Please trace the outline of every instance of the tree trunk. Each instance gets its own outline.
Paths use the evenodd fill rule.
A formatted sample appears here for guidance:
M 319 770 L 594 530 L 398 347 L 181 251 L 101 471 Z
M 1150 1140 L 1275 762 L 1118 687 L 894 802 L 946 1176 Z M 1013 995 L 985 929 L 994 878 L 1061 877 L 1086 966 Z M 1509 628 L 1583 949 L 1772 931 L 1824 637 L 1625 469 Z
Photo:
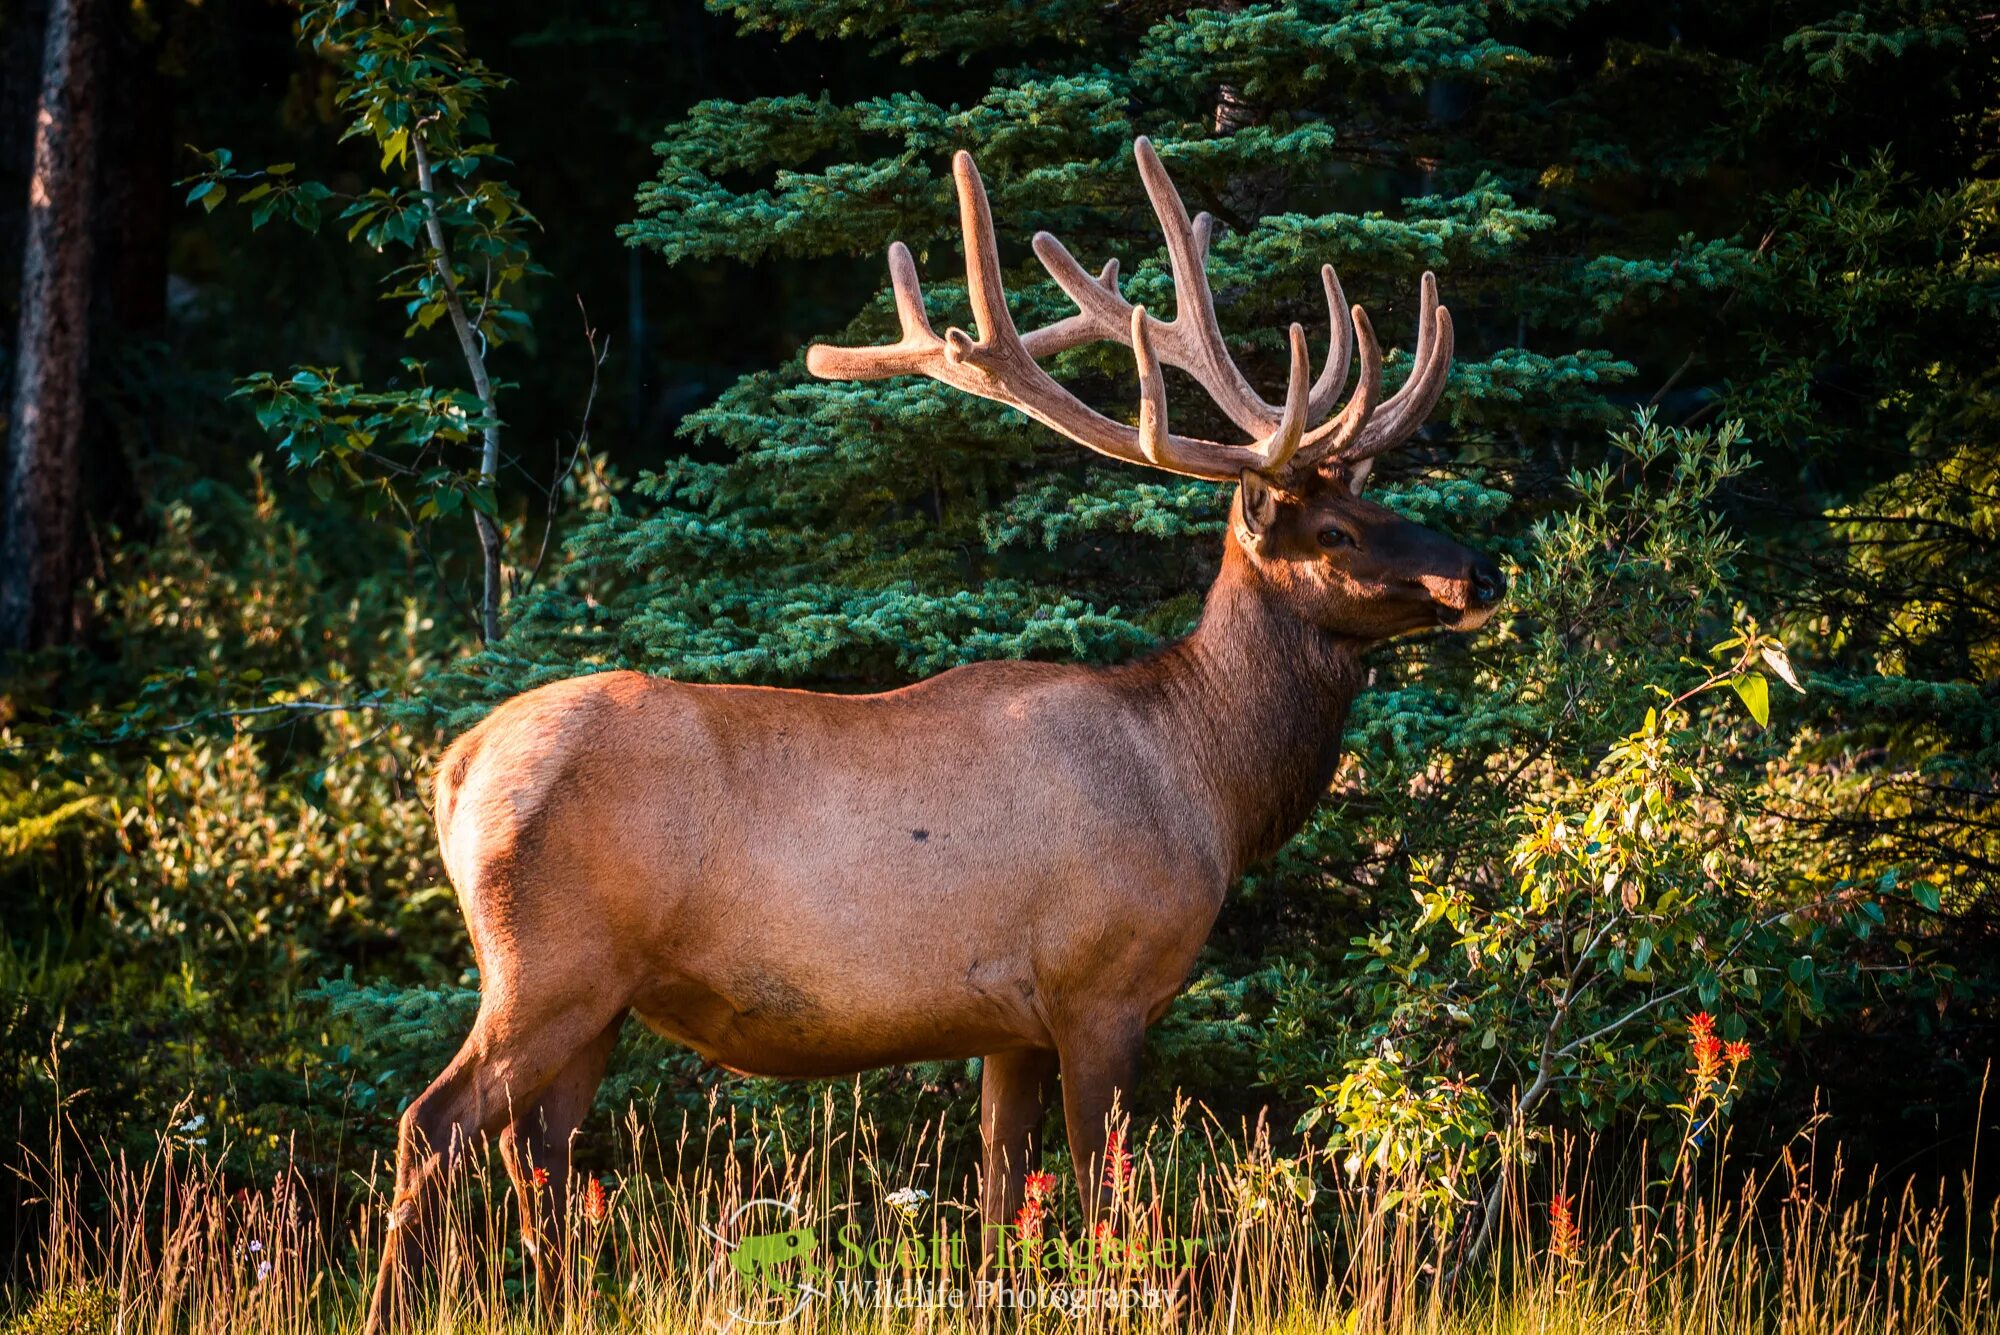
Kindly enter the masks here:
M 0 526 L 0 650 L 37 648 L 67 640 L 71 629 L 90 286 L 94 144 L 95 0 L 52 0 L 48 13 L 23 259 L 19 327 Z

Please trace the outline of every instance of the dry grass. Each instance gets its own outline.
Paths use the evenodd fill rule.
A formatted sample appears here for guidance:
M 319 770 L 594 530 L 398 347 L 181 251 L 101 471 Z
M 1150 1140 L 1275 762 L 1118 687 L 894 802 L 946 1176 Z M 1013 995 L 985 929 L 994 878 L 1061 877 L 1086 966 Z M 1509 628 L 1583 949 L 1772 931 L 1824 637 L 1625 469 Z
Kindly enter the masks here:
M 1994 1297 L 1995 1207 L 1972 1198 L 1969 1178 L 1951 1199 L 1845 1190 L 1838 1161 L 1807 1128 L 1767 1173 L 1678 1170 L 1666 1185 L 1593 1163 L 1590 1146 L 1543 1145 L 1504 1197 L 1493 1262 L 1450 1285 L 1451 1254 L 1394 1183 L 1340 1184 L 1335 1166 L 1279 1156 L 1261 1133 L 1231 1135 L 1184 1107 L 1138 1143 L 1114 1232 L 1123 1240 L 1204 1239 L 1192 1266 L 1182 1248 L 1080 1283 L 1056 1261 L 1015 1284 L 1037 1307 L 982 1304 L 976 1277 L 956 1271 L 940 1291 L 928 1239 L 972 1228 L 972 1183 L 944 1180 L 938 1128 L 886 1146 L 856 1101 L 828 1095 L 802 1140 L 717 1115 L 661 1137 L 628 1116 L 626 1171 L 607 1178 L 599 1211 L 579 1191 L 571 1219 L 566 1314 L 538 1327 L 504 1174 L 468 1171 L 452 1190 L 441 1265 L 428 1289 L 421 1331 L 712 1331 L 732 1326 L 731 1312 L 770 1318 L 790 1311 L 794 1300 L 743 1283 L 717 1233 L 746 1201 L 787 1201 L 820 1239 L 820 1262 L 852 1260 L 838 1232 L 894 1257 L 883 1271 L 835 1269 L 778 1329 L 803 1335 L 824 1330 L 964 1331 L 1054 1325 L 1084 1330 L 1257 1332 L 1382 1331 L 1427 1335 L 1479 1332 L 1714 1332 L 1859 1333 L 2000 1332 Z M 380 1234 L 383 1201 L 365 1192 L 320 1221 L 292 1180 L 258 1193 L 231 1192 L 202 1154 L 167 1134 L 149 1163 L 113 1157 L 37 1164 L 31 1176 L 49 1228 L 30 1280 L 11 1293 L 8 1332 L 318 1332 L 357 1329 Z M 1569 1182 L 1579 1231 L 1573 1246 L 1550 1229 L 1550 1180 Z M 857 1279 L 887 1285 L 891 1305 L 851 1297 Z M 1072 1190 L 1068 1227 L 1051 1214 L 1049 1233 L 1077 1236 Z M 1088 1310 L 1051 1310 L 1045 1303 L 1082 1295 Z M 101 1193 L 110 1209 L 87 1218 L 81 1202 Z M 1727 1178 L 1741 1184 L 1725 1201 L 1706 1183 Z M 768 1228 L 775 1212 L 762 1206 L 751 1217 Z

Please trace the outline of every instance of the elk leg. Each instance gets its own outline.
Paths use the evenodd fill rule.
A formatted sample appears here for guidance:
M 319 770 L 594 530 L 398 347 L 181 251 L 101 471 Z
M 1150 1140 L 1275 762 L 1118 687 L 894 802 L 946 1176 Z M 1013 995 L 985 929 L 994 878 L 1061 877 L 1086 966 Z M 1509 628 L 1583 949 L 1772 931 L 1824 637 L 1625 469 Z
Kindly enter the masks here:
M 1115 1104 L 1121 1118 L 1128 1116 L 1137 1079 L 1144 1036 L 1143 1020 L 1134 1018 L 1106 1023 L 1074 1036 L 1059 1046 L 1066 1129 L 1087 1227 L 1093 1230 L 1111 1195 L 1106 1182 L 1106 1146 Z
M 597 1038 L 576 1053 L 534 1104 L 515 1116 L 501 1137 L 501 1154 L 515 1188 L 520 1211 L 524 1246 L 534 1261 L 538 1294 L 545 1309 L 559 1311 L 567 1284 L 566 1247 L 569 1236 L 568 1204 L 572 1180 L 571 1147 L 575 1134 L 589 1112 L 625 1018 L 622 1012 Z M 545 1182 L 535 1181 L 536 1169 L 542 1170 Z
M 512 1119 L 516 1107 L 532 1104 L 575 1053 L 602 1032 L 606 1017 L 570 1010 L 525 1024 L 519 1015 L 501 1015 L 483 1005 L 469 1037 L 443 1073 L 406 1110 L 400 1120 L 396 1184 L 378 1276 L 363 1335 L 385 1335 L 409 1316 L 415 1270 L 425 1259 L 431 1215 L 447 1179 L 477 1138 L 496 1133 Z
M 981 1196 L 981 1264 L 989 1266 L 1005 1239 L 1003 1228 L 1013 1222 L 1022 1204 L 1023 1177 L 1040 1159 L 1039 1133 L 1058 1070 L 1055 1051 L 1029 1048 L 988 1055 L 982 1063 L 981 1131 L 984 1143 Z

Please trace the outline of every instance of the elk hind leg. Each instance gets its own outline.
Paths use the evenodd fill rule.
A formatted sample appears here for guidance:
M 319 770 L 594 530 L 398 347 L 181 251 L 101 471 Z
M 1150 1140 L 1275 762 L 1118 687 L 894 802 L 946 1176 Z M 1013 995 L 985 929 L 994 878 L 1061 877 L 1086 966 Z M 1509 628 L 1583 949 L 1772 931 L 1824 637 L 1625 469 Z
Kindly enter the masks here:
M 405 1110 L 399 1124 L 396 1182 L 377 1280 L 364 1329 L 365 1335 L 387 1335 L 410 1317 L 416 1271 L 435 1250 L 435 1211 L 448 1178 L 474 1144 L 510 1123 L 516 1108 L 534 1103 L 577 1051 L 601 1034 L 610 1017 L 579 1008 L 544 1008 L 532 1018 L 483 1004 L 469 1037 L 443 1073 Z
M 544 1307 L 553 1311 L 563 1305 L 569 1276 L 565 1259 L 572 1222 L 569 1217 L 572 1183 L 572 1142 L 591 1107 L 626 1016 L 621 1012 L 599 1035 L 574 1054 L 537 1100 L 516 1114 L 501 1137 L 502 1156 L 517 1193 L 524 1245 L 534 1262 L 537 1289 Z

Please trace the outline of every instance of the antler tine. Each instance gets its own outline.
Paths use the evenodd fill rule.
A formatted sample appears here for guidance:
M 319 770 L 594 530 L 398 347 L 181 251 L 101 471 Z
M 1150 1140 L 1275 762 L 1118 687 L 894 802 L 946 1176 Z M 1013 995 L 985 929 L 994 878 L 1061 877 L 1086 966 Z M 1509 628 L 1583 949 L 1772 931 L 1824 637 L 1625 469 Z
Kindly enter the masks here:
M 1067 317 L 1043 328 L 1022 334 L 1022 345 L 1037 359 L 1048 356 L 1107 337 L 1098 319 L 1080 309 L 1078 314 Z M 1084 285 L 1107 293 L 1122 305 L 1123 299 L 1119 291 L 1120 260 L 1115 257 L 1108 260 L 1099 276 L 1094 281 L 1084 274 Z M 1044 237 L 1060 250 L 1060 243 L 1046 233 L 1038 233 L 1034 241 L 1038 254 Z M 1064 250 L 1063 255 L 1075 269 L 1082 269 Z
M 1145 307 L 1134 306 L 1129 333 L 1140 380 L 1141 396 L 1138 431 L 1141 448 L 1149 462 L 1159 466 L 1170 466 L 1174 438 L 1167 431 L 1167 406 L 1159 362 L 1152 348 Z M 1255 446 L 1262 459 L 1253 466 L 1256 471 L 1274 474 L 1284 469 L 1304 440 L 1309 398 L 1310 361 L 1303 328 L 1294 322 L 1289 331 L 1290 365 L 1286 402 L 1278 425 Z
M 1023 341 L 1038 358 L 1098 339 L 1132 343 L 1132 305 L 1118 292 L 1117 259 L 1112 259 L 1095 280 L 1059 239 L 1045 230 L 1035 235 L 1032 247 L 1050 275 L 1079 308 L 1079 313 L 1023 336 Z M 1330 340 L 1328 360 L 1311 388 L 1307 411 L 1307 422 L 1323 422 L 1339 398 L 1350 370 L 1354 340 L 1344 290 L 1332 265 L 1322 265 L 1321 278 L 1328 300 Z M 1148 331 L 1154 339 L 1173 348 L 1172 362 L 1201 377 L 1202 364 L 1179 355 L 1183 343 L 1175 337 L 1179 321 L 1163 322 L 1149 315 Z M 1202 212 L 1193 220 L 1197 254 L 1205 257 L 1212 228 L 1212 216 Z
M 930 323 L 914 259 L 908 247 L 900 242 L 894 242 L 889 250 L 889 263 L 894 301 L 905 340 L 936 340 L 936 335 Z
M 1167 448 L 1167 413 L 1163 378 L 1147 332 L 1148 317 L 1144 305 L 1135 305 L 1132 310 L 1129 333 L 1140 384 L 1140 398 L 1138 431 L 1141 448 L 1148 462 L 1160 467 Z
M 1048 340 L 1055 351 L 1093 340 L 1108 339 L 1129 343 L 1131 314 L 1135 308 L 1117 291 L 1117 259 L 1108 262 L 1104 275 L 1094 279 L 1056 236 L 1042 230 L 1032 238 L 1032 248 L 1055 282 L 1078 307 L 1078 314 L 1027 336 L 1030 341 Z M 1169 327 L 1154 318 L 1147 328 L 1156 336 Z M 1088 337 L 1072 337 L 1070 331 L 1088 331 Z
M 923 372 L 942 344 L 929 321 L 913 256 L 906 245 L 899 241 L 890 244 L 888 257 L 892 288 L 902 334 L 900 342 L 886 347 L 844 348 L 817 343 L 807 351 L 807 368 L 812 375 L 828 379 L 869 379 Z
M 1449 309 L 1439 304 L 1435 276 L 1427 270 L 1422 278 L 1418 335 L 1410 375 L 1395 395 L 1373 414 L 1357 440 L 1340 455 L 1344 459 L 1358 461 L 1372 458 L 1402 443 L 1415 433 L 1434 408 L 1447 382 L 1455 344 L 1454 324 Z
M 1342 455 L 1360 438 L 1375 410 L 1380 395 L 1382 356 L 1368 316 L 1360 305 L 1349 308 L 1359 356 L 1359 369 L 1353 394 L 1341 412 L 1309 431 L 1290 463 L 1290 474 L 1296 477 L 1312 469 L 1324 460 Z
M 1191 373 L 1230 418 L 1245 430 L 1267 431 L 1282 418 L 1282 410 L 1262 400 L 1227 354 L 1216 318 L 1205 266 L 1215 220 L 1204 211 L 1191 219 L 1149 140 L 1135 141 L 1135 157 L 1167 243 L 1177 303 L 1176 319 L 1164 322 L 1152 316 L 1147 326 L 1160 358 Z M 1131 305 L 1118 293 L 1115 281 L 1094 280 L 1057 237 L 1043 231 L 1034 237 L 1034 249 L 1051 276 L 1079 308 L 1079 314 L 1026 337 L 1037 354 L 1075 346 L 1092 336 L 1131 343 Z M 1311 389 L 1307 409 L 1307 423 L 1324 422 L 1345 386 L 1353 345 L 1344 292 L 1330 264 L 1320 273 L 1328 302 L 1330 337 L 1328 360 Z
M 1133 146 L 1140 177 L 1164 235 L 1175 296 L 1175 320 L 1156 332 L 1170 352 L 1169 359 L 1194 375 L 1227 416 L 1240 428 L 1261 433 L 1270 431 L 1282 414 L 1255 392 L 1229 355 L 1220 332 L 1204 261 L 1213 220 L 1199 226 L 1189 217 L 1184 204 L 1147 136 L 1138 136 Z
M 1289 328 L 1290 364 L 1286 401 L 1278 427 L 1259 445 L 1267 460 L 1259 471 L 1275 475 L 1285 469 L 1303 442 L 1309 415 L 1310 394 L 1309 379 L 1311 375 L 1309 355 L 1303 326 L 1295 322 Z
M 1006 304 L 996 238 L 987 196 L 971 155 L 962 149 L 953 156 L 953 170 L 965 250 L 968 296 L 982 345 L 997 347 L 1019 346 L 1018 332 Z M 947 356 L 973 342 L 957 330 L 946 331 Z
M 1346 317 L 1347 304 L 1343 288 L 1332 264 L 1323 264 L 1321 270 L 1322 283 L 1327 297 L 1330 337 L 1328 359 L 1311 391 L 1308 415 L 1310 421 L 1323 421 L 1345 386 L 1353 346 L 1351 321 Z

